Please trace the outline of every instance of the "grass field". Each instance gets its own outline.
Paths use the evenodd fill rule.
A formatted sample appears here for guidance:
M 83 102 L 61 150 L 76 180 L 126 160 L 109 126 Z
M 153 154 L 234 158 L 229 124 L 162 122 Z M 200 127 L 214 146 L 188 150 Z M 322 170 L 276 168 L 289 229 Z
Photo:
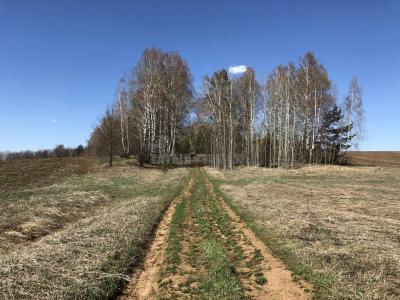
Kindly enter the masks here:
M 168 174 L 152 169 L 139 169 L 135 167 L 120 165 L 111 169 L 98 166 L 91 172 L 85 175 L 59 176 L 50 180 L 36 180 L 37 169 L 54 168 L 61 162 L 34 162 L 29 161 L 26 166 L 22 161 L 6 167 L 11 175 L 24 171 L 32 176 L 20 175 L 26 184 L 7 185 L 7 192 L 2 192 L 0 198 L 0 299 L 93 299 L 106 298 L 116 294 L 130 273 L 130 268 L 140 260 L 151 237 L 151 233 L 169 203 L 181 191 L 188 170 L 180 169 L 169 170 Z M 2 173 L 2 183 L 9 182 L 7 174 Z M 56 169 L 48 175 L 57 173 Z M 53 182 L 46 186 L 44 182 Z M 69 168 L 70 161 L 65 168 Z M 43 166 L 48 163 L 52 166 Z
M 227 196 L 228 202 L 266 243 L 277 257 L 282 258 L 294 273 L 305 278 L 315 286 L 317 298 L 344 299 L 400 299 L 400 168 L 370 167 L 359 167 L 316 166 L 293 170 L 272 170 L 257 168 L 241 168 L 223 173 L 208 168 L 214 182 Z
M 118 160 L 113 168 L 105 167 L 100 161 L 81 158 L 19 161 L 0 165 L 0 299 L 107 299 L 117 297 L 121 300 L 134 299 L 340 299 L 400 299 L 400 168 L 394 167 L 398 158 L 394 153 L 372 158 L 376 166 L 312 166 L 292 170 L 243 167 L 228 171 L 219 171 L 209 168 L 159 170 L 154 168 L 140 168 L 127 160 Z M 357 153 L 354 157 L 372 157 L 368 154 Z

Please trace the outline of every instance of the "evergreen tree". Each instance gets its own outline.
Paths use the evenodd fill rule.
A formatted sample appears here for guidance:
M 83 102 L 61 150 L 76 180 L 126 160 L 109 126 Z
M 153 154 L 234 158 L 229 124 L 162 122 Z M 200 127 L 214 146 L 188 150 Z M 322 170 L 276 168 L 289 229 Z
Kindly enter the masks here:
M 349 124 L 343 125 L 343 120 L 344 116 L 341 109 L 337 105 L 333 105 L 335 106 L 330 110 L 325 113 L 322 122 L 320 139 L 318 142 L 318 146 L 321 154 L 320 161 L 326 164 L 339 163 L 343 163 L 343 151 L 351 147 L 351 141 L 355 135 L 350 135 L 353 125 Z

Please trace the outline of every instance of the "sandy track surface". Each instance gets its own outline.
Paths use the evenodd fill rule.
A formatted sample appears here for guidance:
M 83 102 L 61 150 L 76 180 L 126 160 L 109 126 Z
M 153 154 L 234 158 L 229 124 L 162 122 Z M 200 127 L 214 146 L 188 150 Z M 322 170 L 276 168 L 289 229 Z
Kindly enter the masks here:
M 230 220 L 233 227 L 239 238 L 238 243 L 248 257 L 252 254 L 259 251 L 261 259 L 258 260 L 258 271 L 263 273 L 267 283 L 263 285 L 256 286 L 248 277 L 242 275 L 241 281 L 244 291 L 245 299 L 311 299 L 310 294 L 304 292 L 305 288 L 310 289 L 310 286 L 303 282 L 294 282 L 290 271 L 286 269 L 284 264 L 280 260 L 273 256 L 268 248 L 226 203 L 212 191 L 213 188 L 211 182 L 207 180 L 208 189 L 218 201 L 224 212 L 228 214 Z
M 144 263 L 141 268 L 138 268 L 132 276 L 132 278 L 124 290 L 123 294 L 118 298 L 122 300 L 135 299 L 152 299 L 154 296 L 157 289 L 159 276 L 159 271 L 165 260 L 165 253 L 168 236 L 168 229 L 177 204 L 181 201 L 185 201 L 190 195 L 190 189 L 193 182 L 192 177 L 182 193 L 172 201 L 170 206 L 165 213 L 157 228 L 154 239 L 144 260 Z
M 213 185 L 208 179 L 203 169 L 196 169 L 183 193 L 174 200 L 161 221 L 143 264 L 142 268 L 136 270 L 120 299 L 154 299 L 158 298 L 189 299 L 208 299 L 212 298 L 241 299 L 311 299 L 311 293 L 304 292 L 313 290 L 308 284 L 293 280 L 291 272 L 286 269 L 284 264 L 272 255 L 265 245 L 224 201 L 221 197 L 215 193 Z M 178 237 L 179 249 L 178 258 L 173 262 L 168 261 L 168 250 L 171 233 L 171 223 L 176 212 L 177 205 L 184 201 L 184 207 L 180 213 L 183 215 L 182 228 Z M 222 279 L 218 275 L 222 269 L 213 270 L 213 256 L 207 252 L 207 246 L 210 241 L 222 250 L 219 256 L 227 256 L 224 262 L 227 266 L 222 283 L 214 283 Z

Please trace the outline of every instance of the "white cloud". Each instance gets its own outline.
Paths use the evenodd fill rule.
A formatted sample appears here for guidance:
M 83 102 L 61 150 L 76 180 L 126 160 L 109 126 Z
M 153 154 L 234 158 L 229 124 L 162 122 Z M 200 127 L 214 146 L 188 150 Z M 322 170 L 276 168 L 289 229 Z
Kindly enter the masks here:
M 54 123 L 58 123 L 58 121 L 59 120 L 55 119 L 50 120 Z
M 238 66 L 233 66 L 229 67 L 228 73 L 229 72 L 231 74 L 237 74 L 244 73 L 247 69 L 248 68 L 244 65 L 236 65 Z

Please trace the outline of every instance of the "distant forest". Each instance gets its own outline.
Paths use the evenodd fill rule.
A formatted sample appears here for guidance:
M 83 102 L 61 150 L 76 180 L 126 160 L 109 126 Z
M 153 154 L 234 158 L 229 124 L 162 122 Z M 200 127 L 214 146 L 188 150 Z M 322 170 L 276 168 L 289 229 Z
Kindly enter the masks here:
M 209 163 L 215 168 L 230 169 L 237 165 L 275 167 L 292 167 L 303 164 L 335 164 L 344 162 L 343 154 L 351 147 L 355 148 L 364 137 L 364 115 L 362 91 L 356 78 L 351 80 L 347 94 L 341 102 L 338 98 L 338 93 L 325 68 L 311 52 L 307 52 L 296 64 L 278 65 L 263 82 L 257 80 L 254 70 L 249 67 L 241 74 L 231 74 L 225 69 L 217 70 L 210 76 L 204 76 L 202 89 L 197 95 L 193 87 L 192 78 L 188 64 L 178 53 L 153 48 L 145 50 L 139 62 L 119 80 L 113 103 L 108 107 L 91 134 L 86 148 L 63 150 L 65 156 L 79 155 L 83 153 L 108 157 L 111 166 L 114 156 L 137 155 L 141 164 L 150 162 L 151 155 L 200 154 L 209 154 Z M 61 151 L 55 149 L 51 154 L 59 157 Z

